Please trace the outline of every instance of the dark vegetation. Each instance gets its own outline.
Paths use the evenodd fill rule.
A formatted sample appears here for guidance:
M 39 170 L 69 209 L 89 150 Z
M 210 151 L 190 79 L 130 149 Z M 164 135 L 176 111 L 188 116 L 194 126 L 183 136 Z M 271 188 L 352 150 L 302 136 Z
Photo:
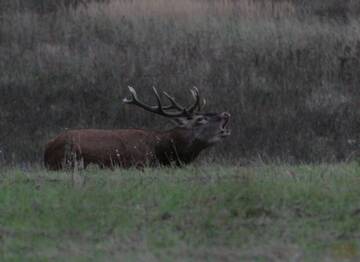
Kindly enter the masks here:
M 259 157 L 289 161 L 333 161 L 350 159 L 358 149 L 360 130 L 360 37 L 359 4 L 355 1 L 199 1 L 192 0 L 180 1 L 151 0 L 147 1 L 49 1 L 1 0 L 0 5 L 0 156 L 1 162 L 34 161 L 41 159 L 44 146 L 47 140 L 66 128 L 125 128 L 129 127 L 164 128 L 163 119 L 122 104 L 121 100 L 127 93 L 127 84 L 136 87 L 146 101 L 153 85 L 176 95 L 184 102 L 189 96 L 188 88 L 198 86 L 203 96 L 208 99 L 207 111 L 228 110 L 233 115 L 231 139 L 216 148 L 214 153 L 235 159 L 251 159 Z

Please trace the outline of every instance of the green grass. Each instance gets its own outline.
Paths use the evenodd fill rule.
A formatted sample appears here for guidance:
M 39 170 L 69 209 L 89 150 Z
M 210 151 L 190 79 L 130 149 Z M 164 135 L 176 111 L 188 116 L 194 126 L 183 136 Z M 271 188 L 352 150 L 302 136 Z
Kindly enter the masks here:
M 286 166 L 234 167 L 212 166 L 190 167 L 183 169 L 151 169 L 141 172 L 134 170 L 101 171 L 94 169 L 79 173 L 49 173 L 43 170 L 24 172 L 18 169 L 2 170 L 0 176 L 0 255 L 1 261 L 46 261 L 52 259 L 59 261 L 125 260 L 130 261 L 225 261 L 250 260 L 260 261 L 279 260 L 288 261 L 294 258 L 309 261 L 316 261 L 320 258 L 332 260 L 360 258 L 360 169 L 356 162 L 352 164 Z

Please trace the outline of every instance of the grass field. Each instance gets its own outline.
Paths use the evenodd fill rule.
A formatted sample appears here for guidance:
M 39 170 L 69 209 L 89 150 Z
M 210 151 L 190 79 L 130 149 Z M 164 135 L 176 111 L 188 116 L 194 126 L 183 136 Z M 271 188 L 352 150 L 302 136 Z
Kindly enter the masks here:
M 329 261 L 360 259 L 360 169 L 357 163 L 348 164 L 287 166 L 283 165 L 261 165 L 251 167 L 194 166 L 183 169 L 151 169 L 141 172 L 134 170 L 101 171 L 94 168 L 81 173 L 49 173 L 43 170 L 23 171 L 19 169 L 2 169 L 0 175 L 0 261 L 115 261 L 293 261 L 318 261 L 322 259 Z

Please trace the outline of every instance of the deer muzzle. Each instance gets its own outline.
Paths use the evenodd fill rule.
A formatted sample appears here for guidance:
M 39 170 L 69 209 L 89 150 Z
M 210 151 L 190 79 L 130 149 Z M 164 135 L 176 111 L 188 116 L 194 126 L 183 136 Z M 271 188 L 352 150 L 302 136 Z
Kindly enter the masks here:
M 228 127 L 230 119 L 230 113 L 226 112 L 222 112 L 220 115 L 220 116 L 222 120 L 220 131 L 220 135 L 223 137 L 228 136 L 231 134 L 231 130 Z

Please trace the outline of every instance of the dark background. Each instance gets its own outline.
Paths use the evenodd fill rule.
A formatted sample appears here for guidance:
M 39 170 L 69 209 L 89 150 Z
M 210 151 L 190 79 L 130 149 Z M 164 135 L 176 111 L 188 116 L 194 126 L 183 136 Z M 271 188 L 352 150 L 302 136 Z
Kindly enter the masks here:
M 360 133 L 360 26 L 358 1 L 278 1 L 204 1 L 189 0 L 169 6 L 160 5 L 158 0 L 140 1 L 90 1 L 0 0 L 0 161 L 4 164 L 25 161 L 40 161 L 46 141 L 67 128 L 121 128 L 138 127 L 160 129 L 170 127 L 164 119 L 123 104 L 121 100 L 127 93 L 127 85 L 134 86 L 142 98 L 149 102 L 154 101 L 151 92 L 152 85 L 173 94 L 183 103 L 189 102 L 190 94 L 187 90 L 196 85 L 208 102 L 206 111 L 229 111 L 232 115 L 232 137 L 206 154 L 238 161 L 260 159 L 296 162 L 340 161 L 353 158 L 358 150 Z

